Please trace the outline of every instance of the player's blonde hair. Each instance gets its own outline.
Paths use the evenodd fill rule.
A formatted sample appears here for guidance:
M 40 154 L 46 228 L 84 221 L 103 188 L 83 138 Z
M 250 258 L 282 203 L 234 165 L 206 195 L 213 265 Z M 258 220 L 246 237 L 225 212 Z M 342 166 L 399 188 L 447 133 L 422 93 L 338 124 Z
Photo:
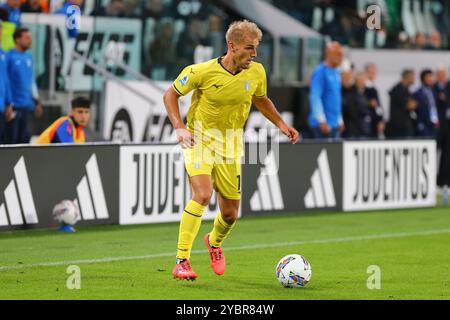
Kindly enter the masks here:
M 256 24 L 247 20 L 243 20 L 241 21 L 236 21 L 231 23 L 226 33 L 226 41 L 229 42 L 238 43 L 242 42 L 245 36 L 250 35 L 256 37 L 260 42 L 262 38 L 262 32 Z

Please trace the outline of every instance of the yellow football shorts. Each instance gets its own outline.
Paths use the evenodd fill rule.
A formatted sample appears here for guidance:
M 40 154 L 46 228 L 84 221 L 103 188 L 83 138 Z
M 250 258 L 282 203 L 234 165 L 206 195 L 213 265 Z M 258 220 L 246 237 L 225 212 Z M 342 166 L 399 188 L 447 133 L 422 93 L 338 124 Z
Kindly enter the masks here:
M 194 155 L 195 148 L 186 148 L 184 151 L 184 160 L 186 169 L 189 176 L 190 177 L 203 174 L 211 176 L 214 190 L 219 193 L 220 193 L 223 198 L 233 200 L 240 200 L 241 196 L 241 166 L 239 158 L 229 159 L 222 159 L 207 157 L 198 157 Z

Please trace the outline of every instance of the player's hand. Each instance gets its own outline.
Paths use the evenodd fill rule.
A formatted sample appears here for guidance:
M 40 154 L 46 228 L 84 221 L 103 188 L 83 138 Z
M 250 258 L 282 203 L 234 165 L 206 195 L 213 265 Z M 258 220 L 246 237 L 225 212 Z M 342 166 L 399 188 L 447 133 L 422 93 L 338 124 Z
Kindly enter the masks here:
M 12 106 L 7 106 L 4 112 L 4 116 L 7 122 L 11 121 L 13 118 L 14 113 L 13 108 Z
M 376 108 L 378 105 L 377 100 L 375 99 L 370 99 L 369 102 L 369 107 L 373 109 L 377 109 Z
M 189 130 L 184 128 L 185 129 L 176 129 L 177 140 L 183 149 L 187 148 L 191 148 L 195 145 L 195 141 L 194 136 Z
M 409 111 L 413 111 L 417 108 L 418 104 L 417 100 L 413 99 L 414 98 L 409 98 L 407 102 L 407 110 Z
M 345 126 L 344 122 L 341 122 L 339 126 L 339 130 L 340 134 L 344 134 L 343 133 L 345 130 Z
M 282 128 L 281 130 L 290 140 L 292 144 L 294 144 L 299 141 L 300 135 L 299 133 L 295 128 L 291 127 L 285 127 L 287 128 Z
M 35 109 L 35 115 L 37 118 L 41 118 L 43 114 L 43 109 L 41 104 L 39 103 L 37 103 Z
M 384 134 L 385 129 L 385 125 L 384 121 L 380 121 L 377 125 L 377 130 L 378 134 Z
M 320 129 L 323 135 L 328 136 L 330 132 L 330 127 L 327 123 L 323 122 L 322 121 L 319 125 L 319 129 Z

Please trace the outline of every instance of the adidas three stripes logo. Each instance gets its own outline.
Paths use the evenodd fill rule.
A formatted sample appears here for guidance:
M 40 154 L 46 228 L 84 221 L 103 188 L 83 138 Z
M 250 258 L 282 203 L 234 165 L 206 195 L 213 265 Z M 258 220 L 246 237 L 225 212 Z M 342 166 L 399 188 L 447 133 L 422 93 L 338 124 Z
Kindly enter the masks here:
M 318 168 L 314 171 L 312 176 L 310 180 L 311 182 L 311 186 L 308 190 L 304 198 L 304 203 L 306 208 L 315 208 L 332 207 L 336 206 L 336 202 L 334 189 L 331 175 L 327 152 L 324 148 L 320 153 L 317 160 L 318 164 Z
M 14 177 L 9 183 L 4 191 L 4 203 L 0 203 L 0 226 L 32 224 L 39 223 L 38 217 L 34 200 L 26 167 L 23 155 L 14 167 Z M 85 165 L 86 173 L 81 179 L 76 188 L 77 197 L 74 201 L 77 203 L 83 220 L 108 219 L 109 217 L 105 196 L 97 160 L 96 156 L 94 153 L 89 159 Z

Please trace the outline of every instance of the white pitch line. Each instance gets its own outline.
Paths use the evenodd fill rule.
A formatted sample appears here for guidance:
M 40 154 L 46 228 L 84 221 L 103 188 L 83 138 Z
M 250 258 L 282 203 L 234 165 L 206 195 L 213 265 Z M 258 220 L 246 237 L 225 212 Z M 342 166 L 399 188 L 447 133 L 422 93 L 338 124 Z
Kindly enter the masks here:
M 432 230 L 429 230 L 413 232 L 389 233 L 355 236 L 324 239 L 311 240 L 265 244 L 259 244 L 235 247 L 226 247 L 225 252 L 234 251 L 271 248 L 290 246 L 312 244 L 321 244 L 369 240 L 376 239 L 397 238 L 415 236 L 423 236 L 439 234 L 445 234 L 450 233 L 450 229 L 436 229 Z M 128 256 L 108 257 L 96 259 L 79 260 L 35 263 L 29 264 L 12 265 L 0 266 L 0 271 L 14 270 L 19 269 L 39 267 L 61 266 L 66 265 L 90 264 L 110 262 L 132 260 L 152 259 L 157 258 L 174 256 L 175 252 L 162 253 L 136 256 Z M 191 254 L 203 254 L 207 252 L 206 250 L 193 250 Z

